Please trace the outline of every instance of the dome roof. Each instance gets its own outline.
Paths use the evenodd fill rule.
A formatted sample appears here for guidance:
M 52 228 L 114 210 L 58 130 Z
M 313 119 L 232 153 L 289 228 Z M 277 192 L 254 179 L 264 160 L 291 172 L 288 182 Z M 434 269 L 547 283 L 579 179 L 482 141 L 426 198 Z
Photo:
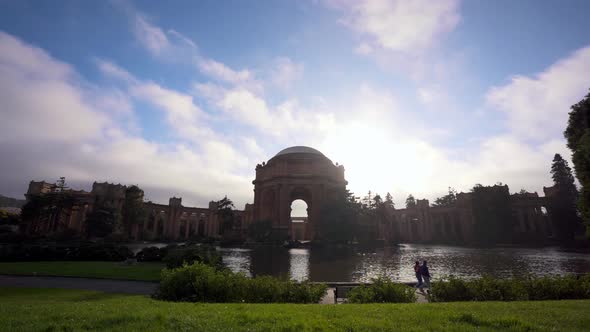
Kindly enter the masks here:
M 324 156 L 321 152 L 313 148 L 305 146 L 293 146 L 282 150 L 274 156 L 277 157 L 283 155 L 299 153 L 315 154 L 316 155 Z

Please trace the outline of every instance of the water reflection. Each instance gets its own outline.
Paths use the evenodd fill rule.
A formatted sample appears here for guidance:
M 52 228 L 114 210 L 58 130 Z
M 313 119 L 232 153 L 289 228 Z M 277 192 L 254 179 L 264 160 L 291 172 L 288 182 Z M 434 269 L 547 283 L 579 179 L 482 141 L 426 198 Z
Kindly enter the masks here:
M 250 249 L 232 248 L 220 248 L 225 263 L 231 270 L 249 275 L 271 275 L 281 277 L 288 277 L 294 280 L 329 281 L 367 281 L 382 274 L 398 281 L 414 281 L 413 266 L 415 260 L 428 260 L 431 272 L 434 276 L 453 275 L 463 278 L 470 278 L 487 274 L 499 277 L 521 276 L 526 274 L 543 275 L 574 273 L 590 273 L 590 250 L 568 250 L 561 248 L 471 248 L 435 245 L 405 245 L 401 247 L 391 247 L 372 249 L 334 248 L 293 249 L 263 246 Z

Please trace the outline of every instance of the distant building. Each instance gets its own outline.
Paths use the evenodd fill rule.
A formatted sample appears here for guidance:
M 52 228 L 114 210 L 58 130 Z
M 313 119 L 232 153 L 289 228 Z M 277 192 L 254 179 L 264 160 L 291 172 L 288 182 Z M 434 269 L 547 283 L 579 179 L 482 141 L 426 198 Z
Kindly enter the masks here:
M 71 190 L 58 191 L 55 184 L 31 181 L 26 196 L 28 200 L 34 197 L 56 197 L 60 195 L 67 195 L 70 199 L 67 204 L 51 213 L 43 216 L 44 220 L 23 220 L 21 230 L 27 233 L 34 233 L 41 234 L 70 229 L 85 235 L 87 215 L 97 206 L 103 206 L 115 210 L 116 220 L 119 230 L 133 240 L 184 240 L 193 236 L 210 237 L 220 237 L 215 203 L 211 202 L 208 208 L 188 207 L 183 206 L 181 198 L 171 197 L 168 205 L 147 202 L 143 204 L 147 215 L 143 222 L 127 225 L 123 223 L 123 211 L 128 187 L 120 184 L 100 183 L 94 182 L 91 192 Z M 241 217 L 242 211 L 235 211 L 236 219 Z M 42 218 L 41 214 L 35 218 Z

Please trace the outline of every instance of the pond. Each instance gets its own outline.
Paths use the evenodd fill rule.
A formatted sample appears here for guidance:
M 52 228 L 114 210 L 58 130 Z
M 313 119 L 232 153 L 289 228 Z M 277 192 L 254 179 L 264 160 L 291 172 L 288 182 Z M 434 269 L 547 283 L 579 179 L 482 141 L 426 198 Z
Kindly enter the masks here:
M 555 247 L 539 248 L 480 248 L 434 245 L 405 244 L 400 246 L 363 250 L 352 248 L 325 248 L 293 249 L 265 246 L 250 248 L 218 248 L 222 253 L 224 262 L 231 270 L 249 275 L 268 275 L 288 277 L 294 280 L 329 281 L 343 281 L 364 282 L 380 275 L 384 275 L 397 281 L 408 282 L 414 281 L 413 265 L 416 260 L 427 260 L 434 278 L 446 275 L 452 275 L 462 278 L 471 278 L 481 276 L 485 274 L 500 277 L 523 276 L 529 274 L 538 276 L 573 273 L 590 273 L 590 249 L 568 249 Z

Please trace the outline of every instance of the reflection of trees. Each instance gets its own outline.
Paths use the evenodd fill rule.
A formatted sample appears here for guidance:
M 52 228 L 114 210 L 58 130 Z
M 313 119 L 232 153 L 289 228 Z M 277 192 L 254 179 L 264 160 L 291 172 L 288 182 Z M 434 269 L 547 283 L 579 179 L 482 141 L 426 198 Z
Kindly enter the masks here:
M 253 276 L 260 275 L 271 275 L 273 276 L 289 278 L 290 259 L 288 249 L 281 247 L 261 246 L 255 248 L 250 252 L 251 260 L 251 264 L 250 269 Z
M 358 255 L 356 249 L 349 247 L 318 247 L 310 249 L 309 279 L 313 281 L 349 281 L 361 260 L 362 256 Z

